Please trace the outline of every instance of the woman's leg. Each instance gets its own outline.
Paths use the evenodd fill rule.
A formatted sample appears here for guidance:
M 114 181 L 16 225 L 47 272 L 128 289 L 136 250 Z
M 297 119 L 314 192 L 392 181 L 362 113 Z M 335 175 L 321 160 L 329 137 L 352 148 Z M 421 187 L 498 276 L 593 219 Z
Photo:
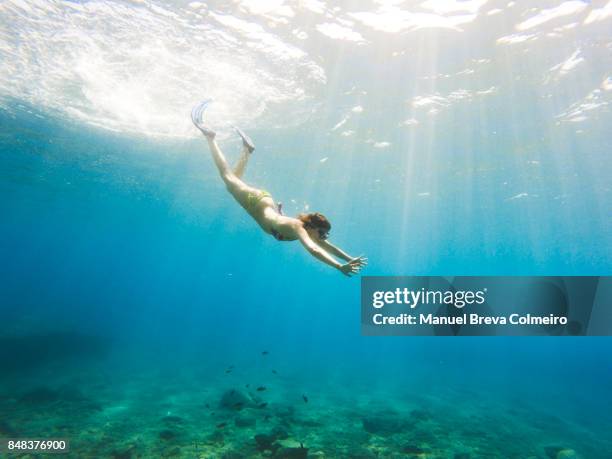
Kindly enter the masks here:
M 205 110 L 210 102 L 210 100 L 202 102 L 194 107 L 191 114 L 192 120 L 195 126 L 203 133 L 207 140 L 213 159 L 221 177 L 225 183 L 228 190 L 241 205 L 248 201 L 248 197 L 249 193 L 257 192 L 257 190 L 245 184 L 230 168 L 215 139 L 216 133 L 203 123 L 202 117 Z M 252 152 L 254 148 L 251 142 L 248 144 L 247 140 L 251 141 L 238 129 L 237 130 L 243 140 L 243 144 Z M 241 168 L 243 172 L 246 165 L 246 161 Z
M 243 207 L 248 205 L 249 194 L 255 194 L 259 193 L 259 190 L 249 186 L 245 183 L 232 171 L 214 138 L 207 137 L 208 143 L 215 163 L 222 178 L 226 185 L 226 187 L 230 193 Z
M 244 173 L 250 155 L 250 151 L 248 147 L 243 145 L 243 149 L 242 150 L 241 155 L 235 167 L 233 172 L 237 177 L 241 179 Z
M 250 154 L 254 151 L 255 147 L 253 141 L 239 128 L 235 126 L 235 130 L 242 140 L 243 146 L 240 158 L 234 170 L 234 174 L 239 178 L 243 176 Z
M 230 177 L 233 173 L 230 168 L 214 137 L 207 136 L 208 143 L 213 159 L 221 177 L 226 183 L 232 177 Z

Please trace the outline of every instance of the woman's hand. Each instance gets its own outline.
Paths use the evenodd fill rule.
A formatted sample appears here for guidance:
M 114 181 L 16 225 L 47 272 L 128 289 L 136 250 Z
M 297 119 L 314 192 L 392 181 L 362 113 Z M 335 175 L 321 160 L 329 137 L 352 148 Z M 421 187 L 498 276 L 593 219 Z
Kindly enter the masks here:
M 363 257 L 364 256 L 360 256 L 350 260 L 349 262 L 345 264 L 340 266 L 339 269 L 343 274 L 349 277 L 353 275 L 358 274 L 363 267 L 367 265 L 367 258 Z
M 367 266 L 368 258 L 362 255 L 351 259 L 350 261 L 353 262 L 353 261 L 357 262 L 360 268 Z

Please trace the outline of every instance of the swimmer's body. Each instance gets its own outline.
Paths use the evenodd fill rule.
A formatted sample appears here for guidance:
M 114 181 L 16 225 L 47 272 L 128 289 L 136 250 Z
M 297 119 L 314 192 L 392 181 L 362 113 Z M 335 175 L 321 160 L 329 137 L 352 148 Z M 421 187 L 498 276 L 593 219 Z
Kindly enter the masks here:
M 358 273 L 367 263 L 367 258 L 362 256 L 352 257 L 331 243 L 327 239 L 331 226 L 328 220 L 320 213 L 301 214 L 296 218 L 289 217 L 282 214 L 280 205 L 276 204 L 268 192 L 249 186 L 242 179 L 249 157 L 255 148 L 253 142 L 240 129 L 236 128 L 238 135 L 242 138 L 243 146 L 241 156 L 233 171 L 229 166 L 215 139 L 216 133 L 203 123 L 202 116 L 210 101 L 204 101 L 192 109 L 192 120 L 195 125 L 206 137 L 213 159 L 228 190 L 239 204 L 244 208 L 266 233 L 270 234 L 280 241 L 292 241 L 299 240 L 309 253 L 322 262 L 337 269 L 345 275 L 350 276 Z M 347 262 L 339 263 L 334 256 Z

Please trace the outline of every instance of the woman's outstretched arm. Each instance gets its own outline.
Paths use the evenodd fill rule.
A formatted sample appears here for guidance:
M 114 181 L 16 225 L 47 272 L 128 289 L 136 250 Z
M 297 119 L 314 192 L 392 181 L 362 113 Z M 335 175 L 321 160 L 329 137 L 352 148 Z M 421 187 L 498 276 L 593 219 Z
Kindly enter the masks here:
M 348 254 L 328 241 L 326 240 L 322 240 L 317 244 L 329 253 L 339 258 L 343 259 L 347 261 L 355 260 L 360 259 L 364 267 L 367 263 L 367 258 L 363 256 L 353 257 Z
M 325 250 L 312 240 L 305 229 L 299 228 L 297 232 L 298 234 L 298 238 L 302 244 L 308 251 L 313 256 L 319 260 L 337 269 L 347 276 L 350 276 L 358 273 L 362 265 L 356 260 L 350 260 L 347 264 L 342 264 L 337 261 Z

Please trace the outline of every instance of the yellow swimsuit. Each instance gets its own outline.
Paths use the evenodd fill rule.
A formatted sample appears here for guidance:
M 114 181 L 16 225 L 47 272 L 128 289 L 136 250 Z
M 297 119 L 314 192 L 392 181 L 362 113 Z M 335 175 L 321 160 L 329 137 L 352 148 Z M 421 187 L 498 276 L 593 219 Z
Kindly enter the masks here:
M 256 207 L 262 199 L 268 197 L 272 198 L 271 194 L 265 190 L 259 190 L 256 192 L 247 194 L 247 206 L 250 211 L 254 211 Z M 282 241 L 286 240 L 283 236 L 274 229 L 271 229 L 270 232 L 277 240 Z M 282 210 L 282 204 L 278 202 L 277 207 L 277 212 L 281 215 L 283 215 Z
M 254 193 L 249 193 L 247 196 L 247 205 L 249 209 L 254 210 L 261 200 L 267 197 L 272 197 L 270 193 L 264 190 L 258 190 L 258 192 Z

